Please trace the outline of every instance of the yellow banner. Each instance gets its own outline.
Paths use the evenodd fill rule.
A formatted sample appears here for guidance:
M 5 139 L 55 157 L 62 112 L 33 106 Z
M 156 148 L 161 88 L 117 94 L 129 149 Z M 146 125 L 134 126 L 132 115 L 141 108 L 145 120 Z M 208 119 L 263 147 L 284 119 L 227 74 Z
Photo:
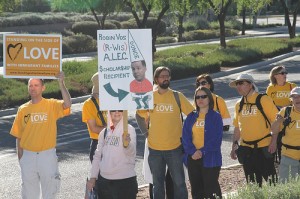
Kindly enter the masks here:
M 3 40 L 3 53 L 4 51 L 3 62 L 4 69 L 3 71 L 4 77 L 9 78 L 34 78 L 55 79 L 55 75 L 61 71 L 62 65 L 61 66 L 62 50 L 61 44 L 62 39 L 61 35 L 47 35 L 13 34 L 5 34 Z

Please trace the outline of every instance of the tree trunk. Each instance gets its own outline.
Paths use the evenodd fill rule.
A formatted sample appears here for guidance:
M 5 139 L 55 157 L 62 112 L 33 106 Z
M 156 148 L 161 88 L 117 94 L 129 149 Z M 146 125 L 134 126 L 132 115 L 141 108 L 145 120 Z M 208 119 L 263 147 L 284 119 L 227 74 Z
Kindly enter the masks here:
M 169 8 L 170 6 L 168 2 L 168 0 L 167 1 L 165 5 L 162 9 L 157 18 L 154 28 L 152 30 L 152 46 L 153 56 L 156 51 L 155 42 L 156 44 L 157 34 L 157 30 L 158 26 L 161 21 L 163 16 L 164 16 L 166 12 Z
M 183 23 L 184 16 L 180 15 L 178 17 L 179 26 L 178 27 L 178 42 L 182 42 L 183 41 L 183 37 L 182 36 L 184 32 Z
M 242 12 L 243 21 L 242 24 L 242 35 L 245 35 L 246 23 L 246 11 L 245 7 L 243 7 Z
M 295 37 L 295 29 L 296 23 L 294 22 L 296 17 L 295 16 L 294 14 L 296 13 L 298 13 L 297 12 L 297 8 L 295 13 L 294 12 L 293 15 L 293 25 L 291 24 L 289 16 L 289 11 L 287 5 L 285 4 L 285 0 L 280 0 L 281 3 L 284 9 L 286 22 L 287 23 L 290 40 L 291 39 Z M 296 15 L 297 16 L 297 14 Z
M 225 15 L 223 15 L 219 14 L 218 17 L 218 19 L 220 27 L 220 43 L 221 47 L 226 48 L 226 44 L 225 31 Z
M 103 13 L 103 15 L 101 19 L 101 23 L 102 29 L 105 29 L 105 21 L 108 14 L 109 13 Z
M 97 22 L 99 29 L 103 29 L 102 28 L 99 18 L 98 20 L 98 17 L 95 11 L 91 6 L 90 9 Z

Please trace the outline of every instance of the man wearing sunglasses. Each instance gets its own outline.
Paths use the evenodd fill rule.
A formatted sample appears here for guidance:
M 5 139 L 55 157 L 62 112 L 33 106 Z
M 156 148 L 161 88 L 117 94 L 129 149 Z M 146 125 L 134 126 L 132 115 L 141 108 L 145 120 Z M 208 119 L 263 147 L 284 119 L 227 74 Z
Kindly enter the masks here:
M 277 135 L 271 135 L 271 128 L 266 119 L 271 123 L 275 121 L 277 109 L 271 98 L 266 95 L 262 95 L 260 101 L 263 111 L 258 109 L 257 99 L 259 95 L 257 87 L 252 76 L 248 74 L 242 74 L 229 84 L 230 87 L 236 88 L 238 92 L 242 97 L 242 99 L 236 103 L 233 124 L 235 128 L 234 129 L 233 141 L 231 155 L 232 159 L 239 159 L 239 161 L 243 166 L 244 171 L 247 182 L 257 182 L 261 187 L 263 177 L 267 182 L 271 179 L 273 183 L 275 182 L 276 172 L 274 164 L 274 157 L 273 153 L 275 152 L 276 148 Z
M 180 108 L 178 105 L 174 96 L 174 91 L 169 88 L 171 76 L 171 72 L 169 68 L 165 67 L 158 67 L 154 73 L 154 80 L 157 87 L 153 93 L 154 101 L 154 109 L 149 111 L 138 111 L 137 114 L 144 119 L 144 126 L 149 126 L 147 141 L 148 139 L 149 155 L 148 160 L 153 180 L 153 194 L 155 199 L 165 199 L 165 183 L 166 167 L 167 165 L 172 178 L 174 186 L 174 199 L 187 199 L 188 195 L 186 186 L 182 160 L 183 152 L 181 142 L 182 129 L 181 112 L 187 115 L 195 109 L 183 94 L 178 92 L 180 103 Z M 147 120 L 148 125 L 145 124 Z

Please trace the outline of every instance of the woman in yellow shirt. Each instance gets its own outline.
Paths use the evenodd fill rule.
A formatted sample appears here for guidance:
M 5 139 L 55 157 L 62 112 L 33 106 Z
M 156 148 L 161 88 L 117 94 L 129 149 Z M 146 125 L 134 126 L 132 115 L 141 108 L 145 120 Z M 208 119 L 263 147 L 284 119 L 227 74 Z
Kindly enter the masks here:
M 282 108 L 283 107 L 291 105 L 291 100 L 290 102 L 289 96 L 290 92 L 296 85 L 295 83 L 291 83 L 287 81 L 287 75 L 288 73 L 285 67 L 286 66 L 281 65 L 279 66 L 275 66 L 270 72 L 270 83 L 266 91 L 267 95 L 271 97 L 273 100 L 278 109 Z
M 223 129 L 224 131 L 228 131 L 230 126 L 231 123 L 232 125 L 232 120 L 226 104 L 225 100 L 221 97 L 213 93 L 214 91 L 214 84 L 212 79 L 210 75 L 208 74 L 200 74 L 196 79 L 196 88 L 200 87 L 204 87 L 209 89 L 212 93 L 213 98 L 214 102 L 214 111 L 216 111 L 220 113 L 222 117 L 223 121 Z

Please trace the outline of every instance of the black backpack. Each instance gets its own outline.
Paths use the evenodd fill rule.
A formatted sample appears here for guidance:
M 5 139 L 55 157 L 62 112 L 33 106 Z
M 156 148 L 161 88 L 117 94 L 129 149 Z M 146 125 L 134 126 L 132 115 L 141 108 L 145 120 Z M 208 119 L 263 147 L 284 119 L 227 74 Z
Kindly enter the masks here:
M 291 119 L 290 115 L 292 107 L 293 106 L 287 106 L 285 110 L 284 117 L 284 118 L 288 118 L 284 120 L 283 125 L 284 125 L 282 129 L 279 133 L 277 139 L 277 150 L 275 156 L 275 162 L 281 163 L 280 162 L 281 158 L 282 142 L 282 137 L 285 136 L 286 127 L 291 123 Z
M 268 125 L 271 126 L 271 124 L 265 113 L 261 104 L 261 99 L 264 95 L 268 95 L 264 93 L 262 94 L 261 92 L 256 98 L 255 104 L 251 103 L 248 104 L 252 105 L 256 105 L 257 109 L 260 111 L 264 118 L 266 122 L 266 128 L 268 128 Z M 244 103 L 244 96 L 243 96 L 240 101 L 239 108 L 238 112 L 240 113 L 243 107 Z

